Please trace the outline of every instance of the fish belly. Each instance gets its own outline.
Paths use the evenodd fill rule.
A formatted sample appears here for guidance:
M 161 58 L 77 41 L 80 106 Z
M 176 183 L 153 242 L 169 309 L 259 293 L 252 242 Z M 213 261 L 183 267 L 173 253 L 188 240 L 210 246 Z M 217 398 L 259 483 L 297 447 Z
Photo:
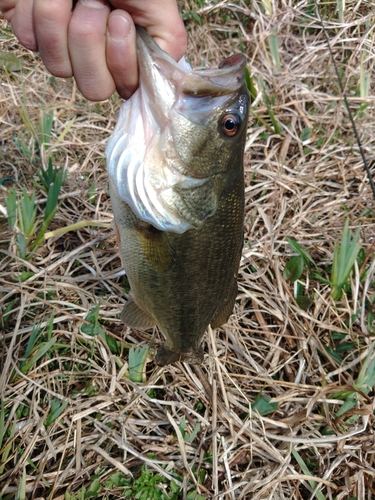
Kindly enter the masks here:
M 203 334 L 210 323 L 215 327 L 225 322 L 232 312 L 237 291 L 237 276 L 243 240 L 244 187 L 242 174 L 237 176 L 232 173 L 222 191 L 218 208 L 214 216 L 206 220 L 201 229 L 191 229 L 182 234 L 160 231 L 137 218 L 127 204 L 119 198 L 116 188 L 110 185 L 113 208 L 116 215 L 116 223 L 122 260 L 131 289 L 131 300 L 125 307 L 122 316 L 124 323 L 131 327 L 145 328 L 156 324 L 165 336 L 167 342 L 159 348 L 156 361 L 160 366 L 180 360 L 194 364 L 202 362 L 203 354 L 200 344 Z

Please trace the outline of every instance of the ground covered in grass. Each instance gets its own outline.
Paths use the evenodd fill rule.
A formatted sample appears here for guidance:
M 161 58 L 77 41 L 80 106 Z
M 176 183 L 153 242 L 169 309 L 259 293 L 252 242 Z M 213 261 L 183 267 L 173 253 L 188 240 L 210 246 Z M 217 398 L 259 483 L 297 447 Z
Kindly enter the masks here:
M 120 101 L 116 96 L 104 103 L 88 103 L 71 82 L 50 77 L 37 56 L 19 47 L 5 21 L 0 21 L 0 325 L 1 329 L 0 418 L 0 499 L 38 499 L 131 498 L 152 499 L 370 499 L 375 497 L 374 399 L 375 372 L 375 204 L 314 1 L 221 1 L 186 0 L 179 3 L 189 34 L 189 56 L 194 66 L 212 66 L 235 51 L 242 51 L 248 59 L 248 83 L 253 97 L 245 157 L 246 189 L 245 245 L 241 264 L 238 301 L 229 323 L 216 331 L 209 330 L 204 339 L 205 359 L 201 368 L 178 363 L 162 369 L 154 365 L 155 350 L 162 341 L 159 332 L 146 333 L 123 328 L 118 316 L 129 291 L 110 224 L 112 219 L 104 157 L 105 143 L 115 124 Z M 320 11 L 368 163 L 375 158 L 374 10 L 372 0 L 322 3 Z

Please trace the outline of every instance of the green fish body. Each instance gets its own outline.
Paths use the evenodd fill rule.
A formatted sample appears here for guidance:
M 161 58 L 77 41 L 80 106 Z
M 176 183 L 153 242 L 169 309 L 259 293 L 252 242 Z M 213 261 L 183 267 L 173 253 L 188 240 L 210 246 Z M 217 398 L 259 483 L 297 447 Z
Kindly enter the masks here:
M 237 275 L 243 243 L 244 191 L 243 160 L 248 111 L 248 96 L 243 76 L 245 57 L 236 55 L 223 61 L 217 70 L 192 71 L 186 63 L 177 63 L 161 50 L 144 30 L 137 28 L 137 47 L 140 72 L 140 89 L 122 106 L 118 123 L 106 149 L 112 205 L 122 261 L 131 287 L 130 297 L 121 314 L 122 321 L 130 327 L 143 330 L 158 325 L 167 342 L 158 349 L 156 364 L 165 365 L 180 360 L 195 364 L 203 361 L 203 354 L 200 344 L 207 326 L 217 327 L 226 322 L 232 312 L 237 292 Z

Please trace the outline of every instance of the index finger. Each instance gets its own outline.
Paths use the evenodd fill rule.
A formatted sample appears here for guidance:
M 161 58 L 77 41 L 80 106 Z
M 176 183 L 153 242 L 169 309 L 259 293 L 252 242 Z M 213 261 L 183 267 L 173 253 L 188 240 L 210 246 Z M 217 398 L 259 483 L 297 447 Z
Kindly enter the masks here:
M 5 17 L 11 22 L 12 28 L 15 35 L 23 46 L 30 50 L 34 51 L 38 50 L 37 40 L 34 27 L 33 14 L 33 0 L 18 0 L 16 6 L 5 13 Z M 4 10 L 6 10 L 5 6 Z
M 72 76 L 72 69 L 69 55 L 68 44 L 68 27 L 72 12 L 72 4 L 64 0 L 34 0 L 34 10 L 33 8 L 35 30 L 38 42 L 38 46 L 41 57 L 48 70 L 54 75 L 60 77 L 68 77 Z
M 178 60 L 185 54 L 187 46 L 187 36 L 186 31 L 178 10 L 177 4 L 175 0 L 160 0 L 156 1 L 144 0 L 111 0 L 111 4 L 117 8 L 127 11 L 132 17 L 135 24 L 144 27 L 155 40 L 159 46 L 176 60 Z

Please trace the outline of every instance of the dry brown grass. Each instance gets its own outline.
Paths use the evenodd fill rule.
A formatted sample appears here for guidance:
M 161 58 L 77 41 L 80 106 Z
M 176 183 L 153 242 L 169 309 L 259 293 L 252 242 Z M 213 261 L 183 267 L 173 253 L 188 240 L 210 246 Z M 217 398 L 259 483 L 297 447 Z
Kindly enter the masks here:
M 206 499 L 371 499 L 375 496 L 374 393 L 367 391 L 347 414 L 337 417 L 344 391 L 351 391 L 373 346 L 374 280 L 375 205 L 339 88 L 321 26 L 310 2 L 274 1 L 272 12 L 266 12 L 261 1 L 205 4 L 199 10 L 186 0 L 181 4 L 189 30 L 189 54 L 193 64 L 215 64 L 242 45 L 259 91 L 261 78 L 283 132 L 275 135 L 265 101 L 260 93 L 253 104 L 246 150 L 246 212 L 245 245 L 240 275 L 240 293 L 230 323 L 204 337 L 205 361 L 200 368 L 179 364 L 160 369 L 153 362 L 154 349 L 161 340 L 157 331 L 142 385 L 126 378 L 128 345 L 149 343 L 151 335 L 122 328 L 118 314 L 126 298 L 126 285 L 112 230 L 87 227 L 47 240 L 27 262 L 17 257 L 15 234 L 7 227 L 6 218 L 0 214 L 0 323 L 2 330 L 0 389 L 0 498 L 73 498 L 98 479 L 102 488 L 95 498 L 124 498 L 123 488 L 106 488 L 105 481 L 116 472 L 138 479 L 143 463 L 169 480 L 163 486 L 168 494 L 171 475 L 177 470 L 182 499 L 194 490 Z M 103 153 L 106 141 L 115 124 L 119 98 L 98 104 L 85 102 L 71 81 L 56 80 L 48 75 L 37 56 L 21 49 L 2 21 L 0 49 L 24 56 L 23 70 L 11 73 L 1 69 L 0 104 L 0 178 L 8 178 L 0 187 L 0 210 L 11 186 L 31 189 L 41 162 L 35 143 L 43 110 L 54 110 L 53 138 L 47 152 L 53 152 L 54 164 L 67 167 L 68 179 L 51 230 L 83 220 L 112 221 Z M 375 158 L 374 14 L 372 2 L 347 0 L 344 22 L 340 24 L 333 4 L 320 7 L 368 160 Z M 293 252 L 285 238 L 292 237 L 308 250 L 327 279 L 335 241 L 339 242 L 346 217 L 353 232 L 359 225 L 365 264 L 355 266 L 346 295 L 339 301 L 332 301 L 329 285 L 306 271 L 301 278 L 303 293 L 312 297 L 312 306 L 305 312 L 295 302 L 293 284 L 283 278 L 283 269 Z M 114 356 L 104 336 L 90 336 L 81 331 L 85 316 L 98 304 L 100 322 L 109 336 L 117 340 L 122 352 Z M 34 353 L 51 341 L 50 348 L 24 374 L 19 370 L 33 327 L 38 323 L 43 329 Z M 278 405 L 262 416 L 251 405 L 260 394 Z M 368 96 L 359 96 L 360 63 L 370 79 Z M 270 50 L 270 36 L 276 34 L 281 69 L 276 68 Z M 183 438 L 179 427 L 184 416 L 189 435 L 199 423 L 199 432 L 191 442 Z M 336 359 L 325 348 L 338 352 L 346 341 L 351 347 Z M 58 145 L 57 138 L 72 118 L 76 121 Z M 190 18 L 189 9 L 201 16 L 202 26 Z M 55 405 L 64 408 L 58 418 L 50 418 Z M 95 183 L 95 202 L 89 202 L 89 187 Z M 41 207 L 46 195 L 34 187 Z M 305 470 L 296 459 L 296 451 L 307 466 Z M 304 144 L 301 138 L 308 128 L 311 134 Z

